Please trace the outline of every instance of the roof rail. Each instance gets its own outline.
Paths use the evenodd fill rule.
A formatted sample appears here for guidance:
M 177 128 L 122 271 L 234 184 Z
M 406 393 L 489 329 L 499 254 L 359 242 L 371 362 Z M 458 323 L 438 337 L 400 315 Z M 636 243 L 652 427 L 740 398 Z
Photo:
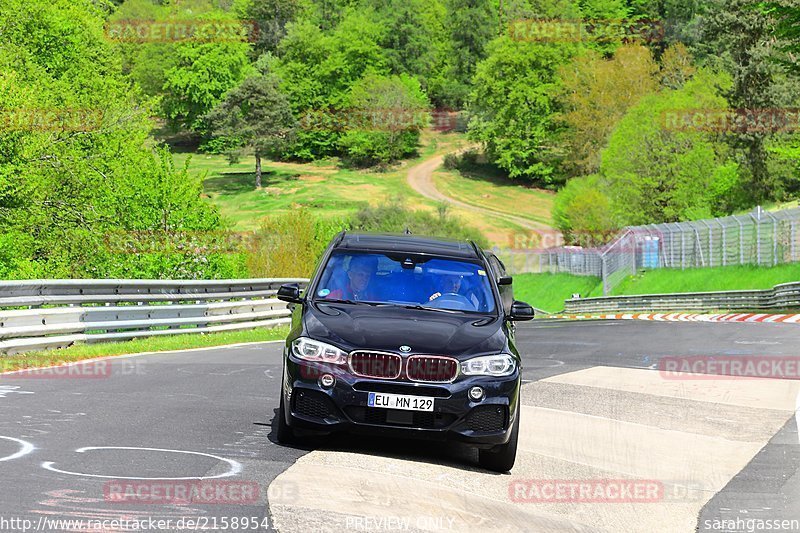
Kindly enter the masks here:
M 482 253 L 480 249 L 474 241 L 470 240 L 468 242 L 472 247 L 476 254 L 478 258 L 482 257 Z
M 345 236 L 346 232 L 346 230 L 342 230 L 336 237 L 334 246 L 338 246 L 343 240 Z

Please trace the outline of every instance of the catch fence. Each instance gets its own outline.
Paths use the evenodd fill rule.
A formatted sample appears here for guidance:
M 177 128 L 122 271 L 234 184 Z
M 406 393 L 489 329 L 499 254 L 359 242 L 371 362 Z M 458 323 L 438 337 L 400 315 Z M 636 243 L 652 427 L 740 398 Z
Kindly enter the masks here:
M 800 260 L 800 208 L 769 212 L 757 207 L 752 213 L 705 220 L 626 227 L 609 244 L 596 248 L 566 246 L 536 250 L 494 249 L 511 273 L 566 273 L 585 276 L 595 276 L 602 279 L 604 295 L 608 295 L 620 282 L 640 269 L 669 268 L 683 269 L 740 265 L 772 266 Z

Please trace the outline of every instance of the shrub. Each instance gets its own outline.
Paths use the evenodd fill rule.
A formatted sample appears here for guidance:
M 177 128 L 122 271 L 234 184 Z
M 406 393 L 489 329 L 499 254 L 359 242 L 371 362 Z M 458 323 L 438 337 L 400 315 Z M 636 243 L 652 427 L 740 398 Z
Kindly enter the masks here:
M 414 234 L 459 239 L 468 239 L 473 240 L 482 247 L 488 246 L 488 242 L 479 230 L 467 225 L 460 219 L 450 214 L 447 204 L 441 204 L 436 214 L 427 211 L 407 209 L 399 199 L 394 199 L 381 205 L 365 207 L 358 211 L 351 220 L 350 225 L 353 230 L 364 231 L 401 233 L 408 229 Z
M 338 220 L 318 219 L 306 207 L 289 213 L 265 218 L 260 227 L 249 244 L 246 264 L 250 277 L 308 277 L 312 274 L 314 267 L 330 240 L 340 231 L 347 228 L 347 222 Z
M 563 232 L 566 243 L 584 246 L 595 246 L 607 242 L 618 227 L 611 215 L 610 200 L 605 191 L 601 178 L 595 175 L 569 179 L 566 185 L 556 196 L 553 208 L 553 218 L 557 226 Z

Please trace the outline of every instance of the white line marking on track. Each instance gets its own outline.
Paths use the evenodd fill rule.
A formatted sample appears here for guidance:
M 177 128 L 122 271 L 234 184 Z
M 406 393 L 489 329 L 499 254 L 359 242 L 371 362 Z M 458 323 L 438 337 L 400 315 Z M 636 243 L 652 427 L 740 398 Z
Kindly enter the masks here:
M 0 439 L 8 440 L 16 443 L 20 445 L 20 450 L 15 453 L 5 457 L 0 457 L 0 462 L 8 461 L 16 459 L 26 455 L 32 452 L 36 447 L 31 443 L 17 438 L 5 436 L 0 436 Z
M 87 477 L 110 479 L 139 480 L 167 480 L 171 481 L 216 479 L 220 478 L 233 476 L 241 472 L 242 466 L 239 462 L 211 454 L 191 451 L 140 447 L 124 447 L 103 446 L 99 447 L 86 447 L 77 449 L 75 453 L 83 453 L 87 451 L 112 449 L 119 450 L 138 450 L 197 455 L 211 458 L 230 464 L 229 471 L 214 476 L 190 477 L 138 477 L 110 476 L 95 474 L 90 474 L 61 470 L 54 467 L 52 461 L 43 462 L 41 466 L 46 469 L 57 473 Z

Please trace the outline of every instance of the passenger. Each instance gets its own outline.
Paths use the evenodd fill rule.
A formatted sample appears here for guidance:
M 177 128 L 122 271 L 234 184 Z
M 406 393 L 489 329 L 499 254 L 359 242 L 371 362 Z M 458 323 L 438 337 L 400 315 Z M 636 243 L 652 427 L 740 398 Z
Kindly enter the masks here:
M 336 289 L 330 292 L 325 299 L 329 299 L 360 301 L 374 299 L 374 294 L 369 284 L 377 269 L 377 258 L 364 255 L 352 256 L 347 273 L 348 281 L 347 286 L 342 289 Z

